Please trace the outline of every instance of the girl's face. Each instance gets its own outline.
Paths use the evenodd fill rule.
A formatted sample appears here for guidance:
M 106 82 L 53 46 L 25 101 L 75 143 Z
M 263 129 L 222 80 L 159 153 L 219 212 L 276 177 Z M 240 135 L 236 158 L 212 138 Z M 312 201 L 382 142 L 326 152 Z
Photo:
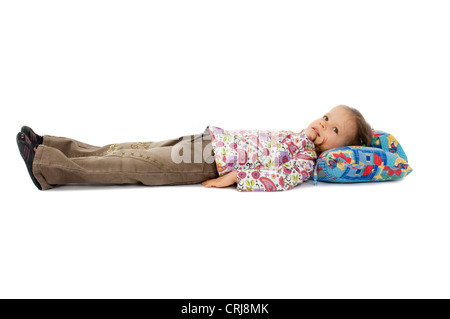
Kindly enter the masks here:
M 320 118 L 310 123 L 305 132 L 308 137 L 316 146 L 316 150 L 320 153 L 333 148 L 347 146 L 349 142 L 356 133 L 356 124 L 351 112 L 344 107 L 340 106 L 337 106 Z

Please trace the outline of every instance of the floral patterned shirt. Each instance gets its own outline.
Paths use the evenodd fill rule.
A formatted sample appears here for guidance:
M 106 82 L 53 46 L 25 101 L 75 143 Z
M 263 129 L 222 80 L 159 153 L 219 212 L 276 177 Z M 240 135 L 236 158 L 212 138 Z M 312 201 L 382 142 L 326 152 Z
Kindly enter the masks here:
M 288 190 L 309 179 L 314 167 L 314 162 L 317 158 L 314 144 L 303 132 L 297 133 L 285 130 L 278 131 L 258 130 L 226 130 L 213 126 L 208 126 L 212 139 L 212 146 L 219 175 L 221 176 L 232 171 L 237 171 L 237 191 L 265 191 Z

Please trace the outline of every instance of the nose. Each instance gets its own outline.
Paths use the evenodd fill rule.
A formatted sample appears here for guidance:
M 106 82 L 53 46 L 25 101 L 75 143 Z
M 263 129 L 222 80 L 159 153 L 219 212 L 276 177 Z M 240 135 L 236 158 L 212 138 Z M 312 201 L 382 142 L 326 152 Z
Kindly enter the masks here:
M 324 121 L 320 121 L 320 127 L 321 125 L 322 129 L 325 129 L 326 128 L 325 123 Z

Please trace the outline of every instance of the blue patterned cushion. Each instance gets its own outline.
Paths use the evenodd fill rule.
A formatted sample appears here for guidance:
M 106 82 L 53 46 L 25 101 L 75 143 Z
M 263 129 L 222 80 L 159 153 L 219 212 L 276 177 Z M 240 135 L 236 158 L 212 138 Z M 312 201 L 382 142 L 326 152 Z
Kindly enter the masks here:
M 405 160 L 406 161 L 408 161 L 406 154 L 400 144 L 391 134 L 381 131 L 377 130 L 373 130 L 372 133 L 373 133 L 372 144 L 369 146 L 373 147 L 380 148 L 391 153 L 393 153 L 399 156 Z
M 363 182 L 386 181 L 402 178 L 410 173 L 412 169 L 408 163 L 406 154 L 400 144 L 392 135 L 382 131 L 373 130 L 372 147 L 354 146 L 335 148 L 322 153 L 316 161 L 314 173 L 311 177 L 317 185 L 317 181 L 344 183 Z

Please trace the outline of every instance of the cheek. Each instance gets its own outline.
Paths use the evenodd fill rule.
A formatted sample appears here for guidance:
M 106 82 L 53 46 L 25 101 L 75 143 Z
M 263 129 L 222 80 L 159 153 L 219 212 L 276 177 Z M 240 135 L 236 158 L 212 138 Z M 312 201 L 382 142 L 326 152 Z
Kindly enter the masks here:
M 334 136 L 331 141 L 334 147 L 338 147 L 345 146 L 343 142 L 343 139 L 338 137 L 339 136 Z
M 337 146 L 337 142 L 335 134 L 334 137 L 332 134 L 328 134 L 324 139 L 324 144 L 328 147 L 335 147 L 336 144 Z

